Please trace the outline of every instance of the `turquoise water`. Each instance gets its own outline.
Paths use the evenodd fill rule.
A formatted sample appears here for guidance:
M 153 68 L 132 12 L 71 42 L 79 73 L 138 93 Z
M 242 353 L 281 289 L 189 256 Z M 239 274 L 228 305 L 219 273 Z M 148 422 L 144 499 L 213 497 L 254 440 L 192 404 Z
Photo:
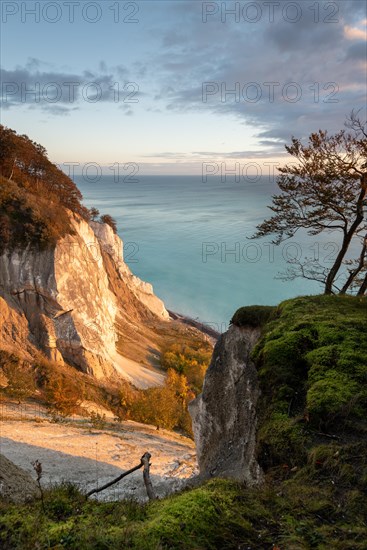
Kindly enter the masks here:
M 225 329 L 234 311 L 242 305 L 259 304 L 278 304 L 281 300 L 303 294 L 319 293 L 321 287 L 315 282 L 300 280 L 284 282 L 274 279 L 278 272 L 287 268 L 286 258 L 292 258 L 296 253 L 309 257 L 317 253 L 318 247 L 321 260 L 328 261 L 335 253 L 330 235 L 322 237 L 307 237 L 299 235 L 279 247 L 271 246 L 269 238 L 255 241 L 247 240 L 256 227 L 270 212 L 267 207 L 271 202 L 271 196 L 276 190 L 276 185 L 265 178 L 255 183 L 238 183 L 229 179 L 224 183 L 218 178 L 211 177 L 204 184 L 199 176 L 150 176 L 140 177 L 137 183 L 115 183 L 112 175 L 94 183 L 85 181 L 82 177 L 74 177 L 84 196 L 84 202 L 88 207 L 94 206 L 104 213 L 110 213 L 117 221 L 119 234 L 124 242 L 125 259 L 133 272 L 141 278 L 152 283 L 156 294 L 163 299 L 168 308 L 210 324 L 221 331 Z

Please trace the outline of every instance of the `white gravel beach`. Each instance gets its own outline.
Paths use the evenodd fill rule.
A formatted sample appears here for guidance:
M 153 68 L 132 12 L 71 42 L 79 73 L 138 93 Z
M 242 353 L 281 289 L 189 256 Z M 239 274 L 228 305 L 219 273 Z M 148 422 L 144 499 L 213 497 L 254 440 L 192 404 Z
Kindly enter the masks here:
M 22 411 L 15 403 L 9 403 L 1 407 L 0 438 L 0 453 L 35 477 L 32 462 L 38 460 L 42 463 L 43 473 L 42 481 L 45 487 L 65 481 L 76 483 L 83 489 L 87 491 L 103 485 L 139 463 L 142 455 L 147 451 L 151 453 L 151 476 L 153 485 L 158 495 L 162 496 L 180 488 L 183 484 L 183 480 L 197 473 L 195 446 L 193 441 L 179 434 L 130 421 L 119 423 L 114 422 L 112 416 L 106 416 L 107 421 L 104 429 L 96 429 L 87 421 L 79 417 L 60 423 L 51 422 L 40 407 L 33 410 L 23 406 Z M 95 498 L 106 499 L 134 498 L 141 501 L 147 499 L 142 473 L 138 470 L 107 490 L 98 494 Z

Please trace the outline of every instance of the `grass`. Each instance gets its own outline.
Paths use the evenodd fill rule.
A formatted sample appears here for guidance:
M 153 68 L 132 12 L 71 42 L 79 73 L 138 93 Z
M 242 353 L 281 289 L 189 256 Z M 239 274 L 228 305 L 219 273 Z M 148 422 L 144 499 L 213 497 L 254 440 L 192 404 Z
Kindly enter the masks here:
M 0 543 L 3 550 L 30 550 L 36 548 L 46 548 L 78 550 L 92 550 L 129 548 L 139 550 L 175 549 L 180 550 L 228 550 L 242 548 L 248 550 L 267 550 L 276 547 L 293 550 L 318 548 L 322 550 L 339 549 L 364 550 L 367 538 L 365 494 L 359 489 L 330 483 L 330 474 L 335 481 L 343 480 L 343 473 L 339 472 L 334 459 L 327 453 L 329 462 L 325 473 L 310 461 L 308 474 L 295 474 L 280 484 L 270 483 L 260 489 L 246 489 L 233 481 L 218 479 L 212 480 L 195 489 L 188 490 L 162 500 L 143 505 L 128 501 L 105 503 L 91 500 L 87 502 L 80 492 L 68 484 L 45 492 L 45 514 L 37 501 L 20 506 L 10 505 L 0 505 Z

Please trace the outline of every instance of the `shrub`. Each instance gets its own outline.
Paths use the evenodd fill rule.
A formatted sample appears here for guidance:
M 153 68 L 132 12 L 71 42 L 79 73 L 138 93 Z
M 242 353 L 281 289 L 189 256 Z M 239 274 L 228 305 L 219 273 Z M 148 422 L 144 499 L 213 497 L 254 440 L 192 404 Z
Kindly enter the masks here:
M 110 226 L 115 234 L 117 233 L 117 225 L 115 220 L 110 215 L 106 214 L 107 215 L 102 215 L 100 218 L 101 222 L 106 224 Z
M 206 370 L 210 362 L 212 351 L 210 347 L 203 347 L 202 344 L 197 344 L 195 348 L 191 345 L 182 345 L 175 343 L 166 348 L 161 355 L 161 365 L 163 369 L 167 371 L 171 369 L 185 376 L 191 390 L 196 395 L 201 392 Z
M 61 375 L 54 373 L 47 383 L 45 389 L 45 394 L 51 415 L 58 415 L 63 418 L 76 413 L 83 399 L 83 394 L 80 387 L 72 380 Z
M 105 428 L 107 423 L 106 416 L 105 414 L 102 414 L 98 412 L 92 411 L 91 411 L 89 415 L 89 418 L 92 425 L 95 429 L 101 429 L 101 430 Z
M 180 411 L 180 404 L 173 389 L 167 385 L 163 387 L 156 387 L 141 391 L 138 398 L 134 403 L 132 411 L 132 415 L 133 419 L 141 422 L 155 425 L 157 429 L 162 428 L 172 430 L 178 423 Z
M 178 373 L 171 368 L 167 373 L 165 384 L 163 387 L 156 387 L 143 390 L 138 390 L 132 387 L 126 382 L 121 382 L 119 393 L 119 404 L 115 409 L 116 415 L 118 420 L 128 419 L 140 422 L 154 425 L 158 428 L 172 429 L 177 428 L 182 430 L 188 435 L 192 436 L 191 418 L 188 412 L 188 404 L 195 396 L 191 389 L 185 376 Z
M 64 482 L 45 491 L 44 497 L 45 503 L 45 512 L 47 517 L 59 521 L 63 521 L 75 514 L 75 512 L 85 503 L 85 497 L 81 492 L 77 486 L 69 482 Z
M 127 420 L 132 419 L 133 412 L 135 407 L 135 403 L 138 399 L 139 395 L 139 390 L 134 389 L 127 381 L 121 380 L 119 388 L 118 403 L 116 410 L 116 415 L 119 420 Z
M 230 323 L 236 326 L 241 327 L 249 326 L 254 328 L 261 327 L 265 324 L 275 315 L 276 311 L 276 307 L 270 306 L 263 306 L 255 305 L 253 306 L 248 306 L 242 307 L 236 311 L 231 320 Z
M 20 401 L 25 399 L 33 395 L 36 389 L 35 373 L 31 364 L 22 360 L 16 356 L 0 349 L 0 369 L 6 382 L 2 390 L 6 395 L 17 398 Z
M 91 220 L 94 221 L 99 217 L 100 213 L 98 209 L 94 207 L 92 207 L 89 211 L 89 215 Z

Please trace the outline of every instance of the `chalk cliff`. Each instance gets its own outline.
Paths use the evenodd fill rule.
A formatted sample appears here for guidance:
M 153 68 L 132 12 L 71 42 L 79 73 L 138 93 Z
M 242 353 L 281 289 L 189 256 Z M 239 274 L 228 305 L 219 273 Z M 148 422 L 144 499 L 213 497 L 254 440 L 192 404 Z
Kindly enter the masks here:
M 118 372 L 134 383 L 134 366 L 138 369 L 141 365 L 133 362 L 132 356 L 142 357 L 155 338 L 151 334 L 170 318 L 162 301 L 154 295 L 152 287 L 132 274 L 128 266 L 124 263 L 122 242 L 109 225 L 95 222 L 88 223 L 77 215 L 70 212 L 73 233 L 59 240 L 56 246 L 42 251 L 36 251 L 30 247 L 4 252 L 0 257 L 0 342 L 2 347 L 9 350 L 13 348 L 24 355 L 32 355 L 35 349 L 41 349 L 53 361 L 66 362 L 99 378 L 112 376 Z M 133 353 L 125 344 L 125 356 L 120 350 L 119 341 L 130 339 L 133 331 L 137 332 L 142 331 L 139 354 Z M 152 383 L 161 381 L 158 376 Z
M 206 477 L 217 476 L 233 478 L 249 485 L 256 485 L 262 481 L 262 472 L 257 462 L 255 453 L 257 420 L 256 409 L 259 393 L 256 368 L 250 358 L 250 353 L 260 334 L 259 329 L 232 327 L 221 336 L 215 347 L 211 363 L 206 374 L 202 394 L 189 404 L 189 408 L 192 418 L 200 473 Z

